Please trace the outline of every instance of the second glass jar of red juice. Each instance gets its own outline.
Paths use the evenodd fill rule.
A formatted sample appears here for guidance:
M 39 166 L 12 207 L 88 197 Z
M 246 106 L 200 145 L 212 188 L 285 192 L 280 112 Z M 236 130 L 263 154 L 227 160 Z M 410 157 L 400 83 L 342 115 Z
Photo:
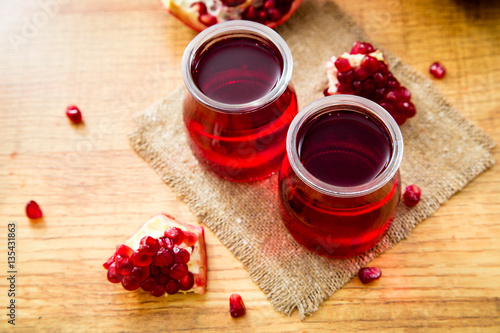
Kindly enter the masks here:
M 285 143 L 287 130 L 293 118 L 297 113 L 297 98 L 291 82 L 292 68 L 292 56 L 287 44 L 275 31 L 261 24 L 248 21 L 229 21 L 207 28 L 194 38 L 185 50 L 182 61 L 182 74 L 187 90 L 183 106 L 183 118 L 188 134 L 188 139 L 192 152 L 203 166 L 220 177 L 233 181 L 252 181 L 265 178 L 278 170 L 285 153 Z
M 280 169 L 279 184 L 279 196 L 284 224 L 296 241 L 312 251 L 325 256 L 339 258 L 355 256 L 374 246 L 381 238 L 393 220 L 401 193 L 401 182 L 399 168 L 403 153 L 403 143 L 400 129 L 390 114 L 377 104 L 364 98 L 351 95 L 334 95 L 317 100 L 307 106 L 299 113 L 290 126 L 287 138 L 287 154 Z

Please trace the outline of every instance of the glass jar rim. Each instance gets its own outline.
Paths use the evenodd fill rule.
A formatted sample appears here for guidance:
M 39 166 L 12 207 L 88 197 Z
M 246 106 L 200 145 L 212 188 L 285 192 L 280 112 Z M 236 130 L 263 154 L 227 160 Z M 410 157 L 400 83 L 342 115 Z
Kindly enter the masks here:
M 293 120 L 288 130 L 286 144 L 287 157 L 293 170 L 300 179 L 315 190 L 330 196 L 341 197 L 356 197 L 369 194 L 379 189 L 390 181 L 398 171 L 402 160 L 404 147 L 402 134 L 399 127 L 391 115 L 381 106 L 365 98 L 353 95 L 343 95 L 341 94 L 324 97 L 314 101 L 303 108 Z M 392 145 L 391 150 L 391 157 L 387 166 L 380 174 L 370 181 L 360 185 L 344 187 L 330 184 L 319 179 L 310 173 L 300 161 L 297 142 L 299 130 L 311 120 L 318 115 L 323 113 L 342 110 L 349 111 L 362 112 L 369 116 L 378 120 L 384 125 Z
M 251 112 L 272 102 L 283 94 L 291 80 L 293 65 L 292 55 L 290 50 L 284 39 L 274 30 L 260 23 L 244 20 L 232 20 L 216 24 L 204 30 L 194 37 L 184 51 L 181 64 L 183 81 L 186 87 L 193 97 L 206 106 L 212 108 L 217 111 L 228 113 L 244 113 Z M 217 101 L 205 95 L 198 87 L 194 81 L 191 74 L 191 69 L 195 58 L 199 50 L 210 41 L 219 38 L 234 35 L 240 33 L 248 33 L 250 38 L 253 36 L 262 38 L 273 45 L 280 53 L 283 63 L 282 72 L 278 81 L 272 89 L 265 95 L 255 100 L 246 103 L 238 104 L 230 104 Z

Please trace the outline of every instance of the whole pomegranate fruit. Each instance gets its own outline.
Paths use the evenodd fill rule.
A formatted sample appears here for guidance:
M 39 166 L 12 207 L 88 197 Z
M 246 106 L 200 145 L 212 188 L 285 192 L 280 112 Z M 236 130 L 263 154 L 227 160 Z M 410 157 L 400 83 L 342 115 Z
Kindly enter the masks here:
M 210 26 L 223 21 L 243 19 L 254 21 L 264 24 L 271 28 L 275 27 L 289 19 L 290 17 L 300 4 L 302 0 L 160 0 L 166 10 L 175 16 L 187 25 L 195 30 L 200 31 Z

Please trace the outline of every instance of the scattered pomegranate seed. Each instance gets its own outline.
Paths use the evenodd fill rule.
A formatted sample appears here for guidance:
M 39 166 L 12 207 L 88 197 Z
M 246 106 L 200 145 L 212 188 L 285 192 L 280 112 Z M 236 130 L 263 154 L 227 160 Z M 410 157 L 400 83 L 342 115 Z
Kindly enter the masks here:
M 27 217 L 31 219 L 37 219 L 42 217 L 44 215 L 43 214 L 40 207 L 39 206 L 35 201 L 29 201 L 26 206 L 26 209 L 25 207 Z
M 420 200 L 421 196 L 421 190 L 418 186 L 414 185 L 410 185 L 406 187 L 403 197 L 403 200 L 406 205 L 410 207 L 417 205 Z
M 359 278 L 363 284 L 366 284 L 371 282 L 380 278 L 382 274 L 381 269 L 376 267 L 364 267 L 359 270 L 358 275 Z
M 174 245 L 180 245 L 182 242 L 184 238 L 184 234 L 182 230 L 180 228 L 174 227 L 170 227 L 164 232 L 164 236 L 173 240 Z
M 74 123 L 77 124 L 82 122 L 82 116 L 81 112 L 77 106 L 75 105 L 69 105 L 66 109 L 66 114 L 69 119 Z
M 435 62 L 430 66 L 429 71 L 435 78 L 440 79 L 446 74 L 446 70 L 444 66 L 440 63 L 439 62 Z
M 246 312 L 246 308 L 242 299 L 240 295 L 238 294 L 232 294 L 229 299 L 230 309 L 230 313 L 232 317 L 237 318 L 243 316 Z

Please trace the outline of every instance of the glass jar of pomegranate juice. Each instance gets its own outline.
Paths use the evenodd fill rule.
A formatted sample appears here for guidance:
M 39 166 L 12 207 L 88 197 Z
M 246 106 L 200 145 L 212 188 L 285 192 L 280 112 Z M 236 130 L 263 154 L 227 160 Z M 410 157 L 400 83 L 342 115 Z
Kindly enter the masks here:
M 351 95 L 333 95 L 315 101 L 300 111 L 293 121 L 289 129 L 287 139 L 287 154 L 282 163 L 279 178 L 279 196 L 284 224 L 295 239 L 310 250 L 324 256 L 339 258 L 355 256 L 373 247 L 381 238 L 393 220 L 401 193 L 401 183 L 399 169 L 403 154 L 403 141 L 399 127 L 389 113 L 377 104 L 364 98 Z

